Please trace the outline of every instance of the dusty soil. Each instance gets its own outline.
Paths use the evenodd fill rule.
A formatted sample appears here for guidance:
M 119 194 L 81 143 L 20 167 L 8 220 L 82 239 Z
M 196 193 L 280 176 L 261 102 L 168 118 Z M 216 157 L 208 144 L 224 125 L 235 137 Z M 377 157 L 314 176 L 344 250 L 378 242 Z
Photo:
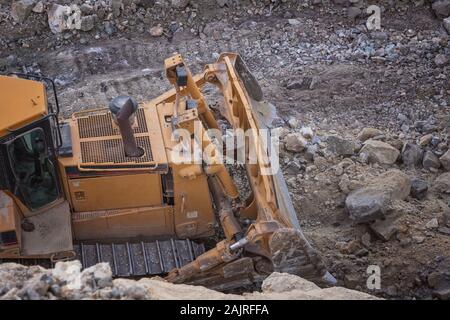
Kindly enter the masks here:
M 140 1 L 127 1 L 117 17 L 99 18 L 91 32 L 68 31 L 54 35 L 48 28 L 46 13 L 31 13 L 23 23 L 14 23 L 9 14 L 9 1 L 0 1 L 0 72 L 21 71 L 40 73 L 56 79 L 63 114 L 67 116 L 77 110 L 102 106 L 117 94 L 128 94 L 140 100 L 153 98 L 170 87 L 163 74 L 163 59 L 175 53 L 181 53 L 194 71 L 199 71 L 203 65 L 214 61 L 220 52 L 231 51 L 239 52 L 260 82 L 267 100 L 277 106 L 279 119 L 273 125 L 283 128 L 285 134 L 305 125 L 313 129 L 319 150 L 312 161 L 302 152 L 287 151 L 282 147 L 281 164 L 305 234 L 323 254 L 331 272 L 342 286 L 389 298 L 432 298 L 438 284 L 450 280 L 450 235 L 424 227 L 428 221 L 437 217 L 440 227 L 448 227 L 449 203 L 439 192 L 431 190 L 435 179 L 446 170 L 441 167 L 433 172 L 420 167 L 409 169 L 401 160 L 389 166 L 362 162 L 357 153 L 345 156 L 351 162 L 341 171 L 336 167 L 345 157 L 327 151 L 326 136 L 336 133 L 348 141 L 356 141 L 357 134 L 365 127 L 377 128 L 383 132 L 383 140 L 400 149 L 405 142 L 417 140 L 429 132 L 436 138 L 436 144 L 426 147 L 440 156 L 448 150 L 447 131 L 449 123 L 450 66 L 435 61 L 438 54 L 450 59 L 449 36 L 431 9 L 429 2 L 416 6 L 411 2 L 396 8 L 383 0 L 382 31 L 368 31 L 365 25 L 366 15 L 353 19 L 347 16 L 347 1 L 338 1 L 341 5 L 326 1 L 226 1 L 227 5 L 220 7 L 213 1 L 193 1 L 184 9 L 173 8 L 168 1 L 160 1 L 146 9 L 136 4 Z M 401 211 L 404 216 L 401 230 L 388 242 L 378 238 L 366 224 L 356 224 L 349 217 L 345 207 L 346 194 L 339 186 L 343 175 L 362 184 L 392 168 L 400 169 L 412 178 L 421 178 L 429 183 L 430 189 L 425 199 L 418 200 L 408 196 Z M 381 269 L 381 290 L 369 290 L 366 285 L 368 265 L 378 265 Z M 165 29 L 163 35 L 155 37 L 148 31 L 159 24 Z M 368 4 L 363 2 L 360 7 L 366 8 Z

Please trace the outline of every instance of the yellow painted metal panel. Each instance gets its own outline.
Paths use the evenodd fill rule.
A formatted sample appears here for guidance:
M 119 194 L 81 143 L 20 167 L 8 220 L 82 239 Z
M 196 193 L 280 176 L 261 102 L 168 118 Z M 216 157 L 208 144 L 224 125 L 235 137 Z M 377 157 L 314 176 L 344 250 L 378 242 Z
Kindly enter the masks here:
M 14 77 L 0 76 L 0 136 L 5 135 L 8 131 L 8 129 L 17 129 L 17 128 L 40 118 L 47 113 L 47 108 L 45 88 L 43 83 Z
M 137 174 L 135 175 L 128 175 L 75 179 L 69 179 L 69 187 L 74 211 L 88 211 L 131 208 L 162 205 L 162 191 L 160 174 Z
M 73 225 L 75 237 L 78 240 L 108 239 L 125 238 L 129 239 L 136 238 L 148 238 L 169 237 L 174 235 L 173 220 L 173 207 L 163 206 L 161 207 L 146 207 L 130 209 L 116 210 L 112 210 L 100 213 L 100 217 L 95 216 L 96 212 L 86 214 L 88 215 L 93 214 L 94 217 L 87 219 L 77 219 L 77 214 L 74 215 Z M 84 213 L 80 213 L 82 216 Z

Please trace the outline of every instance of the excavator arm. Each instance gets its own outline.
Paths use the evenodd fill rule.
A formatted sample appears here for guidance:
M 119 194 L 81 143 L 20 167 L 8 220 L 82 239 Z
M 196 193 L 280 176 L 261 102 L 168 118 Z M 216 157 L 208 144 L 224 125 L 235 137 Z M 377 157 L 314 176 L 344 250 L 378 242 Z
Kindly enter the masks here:
M 320 255 L 310 244 L 302 232 L 281 171 L 278 167 L 278 154 L 274 153 L 271 138 L 264 139 L 273 109 L 264 99 L 263 91 L 238 54 L 226 53 L 220 56 L 216 63 L 207 65 L 202 74 L 193 76 L 179 54 L 165 61 L 167 77 L 175 88 L 159 98 L 168 101 L 175 101 L 175 111 L 181 95 L 195 101 L 198 107 L 198 117 L 203 125 L 203 130 L 218 128 L 217 120 L 202 94 L 201 88 L 207 83 L 215 85 L 223 97 L 223 104 L 220 111 L 223 117 L 227 119 L 232 129 L 246 131 L 246 147 L 244 151 L 247 177 L 252 193 L 243 206 L 234 205 L 239 198 L 237 190 L 223 163 L 203 164 L 203 169 L 208 176 L 209 187 L 225 238 L 214 247 L 183 267 L 174 269 L 165 277 L 170 282 L 199 284 L 222 290 L 233 288 L 237 284 L 254 283 L 263 279 L 273 271 L 293 273 L 314 281 L 333 285 L 337 281 L 328 273 Z M 200 144 L 204 150 L 214 143 L 208 137 Z M 174 111 L 174 129 L 179 123 L 180 115 Z

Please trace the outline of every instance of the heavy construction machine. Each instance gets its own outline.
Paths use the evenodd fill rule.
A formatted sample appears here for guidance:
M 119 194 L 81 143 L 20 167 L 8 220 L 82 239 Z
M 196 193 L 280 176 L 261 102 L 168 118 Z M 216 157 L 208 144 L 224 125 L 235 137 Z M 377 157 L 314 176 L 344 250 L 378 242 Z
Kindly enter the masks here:
M 127 277 L 162 275 L 170 282 L 197 284 L 220 290 L 226 290 L 258 283 L 273 271 L 293 273 L 321 283 L 333 283 L 334 279 L 327 270 L 320 256 L 303 235 L 280 169 L 270 174 L 264 172 L 270 164 L 262 160 L 268 153 L 267 146 L 254 137 L 265 127 L 263 92 L 239 55 L 225 52 L 215 63 L 207 65 L 200 74 L 193 75 L 179 54 L 165 60 L 166 75 L 173 88 L 155 99 L 137 104 L 132 97 L 120 96 L 114 99 L 108 107 L 77 112 L 65 120 L 59 118 L 59 104 L 53 80 L 33 75 L 20 74 L 0 76 L 0 258 L 2 262 L 17 261 L 24 264 L 47 263 L 76 259 L 86 268 L 100 262 L 109 262 L 114 276 Z M 213 158 L 223 151 L 207 133 L 207 129 L 219 129 L 217 118 L 201 91 L 208 84 L 214 85 L 223 96 L 222 114 L 232 129 L 250 130 L 250 141 L 256 152 L 253 162 L 245 163 L 245 171 L 251 191 L 247 198 L 243 198 L 226 165 L 218 161 L 187 163 L 173 161 L 173 150 L 180 142 L 174 133 L 180 128 L 188 131 L 183 145 L 197 143 L 202 151 L 208 149 Z M 196 131 L 200 128 L 205 135 L 200 140 Z M 244 152 L 249 158 L 247 147 Z

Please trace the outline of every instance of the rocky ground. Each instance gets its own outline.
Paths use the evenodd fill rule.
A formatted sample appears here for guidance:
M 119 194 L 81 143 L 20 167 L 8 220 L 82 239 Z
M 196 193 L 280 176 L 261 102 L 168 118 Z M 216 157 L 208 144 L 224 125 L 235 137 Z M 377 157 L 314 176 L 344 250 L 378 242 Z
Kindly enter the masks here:
M 174 285 L 160 278 L 144 278 L 138 281 L 125 279 L 112 279 L 112 274 L 109 264 L 102 263 L 81 271 L 81 264 L 77 261 L 57 263 L 54 269 L 45 269 L 38 266 L 28 267 L 11 263 L 0 264 L 0 299 L 22 299 L 27 300 L 50 299 L 102 299 L 139 300 L 143 299 L 160 300 L 206 300 L 210 299 L 221 300 L 260 300 L 267 299 L 300 300 L 338 300 L 342 299 L 346 300 L 377 299 L 375 296 L 341 287 L 337 287 L 321 289 L 313 283 L 293 275 L 282 273 L 274 273 L 264 280 L 261 291 L 246 293 L 241 295 L 220 293 L 200 286 L 184 285 Z
M 305 234 L 323 254 L 331 272 L 339 280 L 339 285 L 387 298 L 420 299 L 450 299 L 450 156 L 448 136 L 450 98 L 450 1 L 362 1 L 354 0 L 314 1 L 243 1 L 223 0 L 211 1 L 191 0 L 153 1 L 149 0 L 73 1 L 0 1 L 0 72 L 20 71 L 41 73 L 56 79 L 64 115 L 70 115 L 73 111 L 104 105 L 117 94 L 128 94 L 138 99 L 150 99 L 170 88 L 162 69 L 164 58 L 176 52 L 181 53 L 196 72 L 202 65 L 214 61 L 223 51 L 237 51 L 242 55 L 264 89 L 266 99 L 277 106 L 279 118 L 274 121 L 274 126 L 283 139 L 280 147 L 282 167 Z M 372 3 L 381 7 L 381 30 L 368 31 L 366 9 Z M 368 265 L 380 266 L 381 273 L 381 290 L 369 290 L 366 285 Z M 214 106 L 215 96 L 212 91 L 208 97 Z M 73 19 L 78 13 L 82 19 Z

